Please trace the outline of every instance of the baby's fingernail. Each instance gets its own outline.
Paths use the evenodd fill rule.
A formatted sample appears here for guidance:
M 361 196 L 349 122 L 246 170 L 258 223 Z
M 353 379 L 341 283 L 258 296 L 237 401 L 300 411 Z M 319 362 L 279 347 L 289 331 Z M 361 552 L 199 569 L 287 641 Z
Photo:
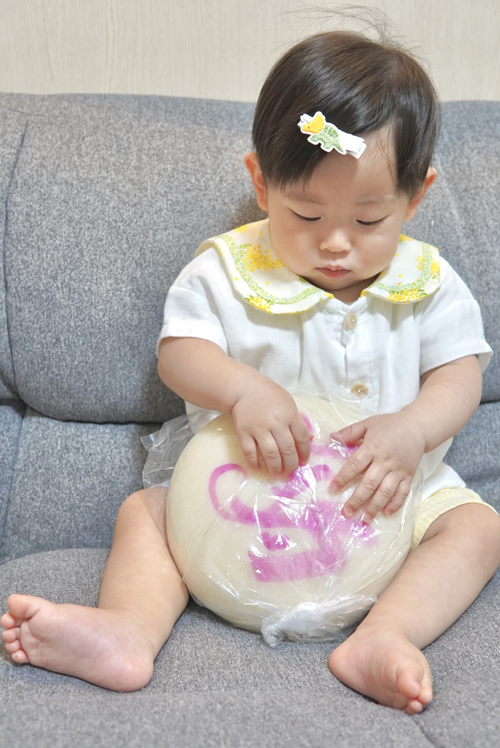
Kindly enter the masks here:
M 333 480 L 330 484 L 329 488 L 334 492 L 338 492 L 340 490 L 340 486 L 335 482 Z
M 354 510 L 352 507 L 348 506 L 346 507 L 344 507 L 343 512 L 346 517 L 350 517 L 354 515 Z
M 372 516 L 368 514 L 364 514 L 362 520 L 363 524 L 369 524 L 372 522 L 373 518 Z

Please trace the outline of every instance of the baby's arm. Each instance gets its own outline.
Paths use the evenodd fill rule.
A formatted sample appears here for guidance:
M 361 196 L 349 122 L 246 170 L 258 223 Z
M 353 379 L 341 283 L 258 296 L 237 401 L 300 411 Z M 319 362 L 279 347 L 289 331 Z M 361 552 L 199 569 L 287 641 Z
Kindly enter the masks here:
M 362 507 L 366 521 L 370 521 L 382 509 L 388 517 L 401 507 L 409 493 L 412 481 L 422 456 L 432 450 L 457 433 L 468 421 L 479 405 L 482 386 L 482 373 L 476 356 L 468 356 L 456 360 L 425 373 L 421 379 L 421 390 L 414 401 L 397 413 L 371 417 L 340 431 L 339 435 L 349 444 L 355 443 L 362 439 L 361 445 L 335 478 L 331 485 L 332 491 L 340 490 L 351 480 L 361 475 L 360 483 L 344 507 L 344 513 L 349 517 Z
M 160 342 L 158 372 L 163 382 L 185 400 L 204 408 L 232 414 L 237 434 L 244 454 L 251 468 L 259 470 L 261 461 L 273 477 L 283 472 L 289 473 L 308 461 L 310 450 L 310 440 L 308 430 L 299 414 L 293 398 L 281 387 L 249 366 L 233 359 L 214 343 L 200 338 L 167 338 Z

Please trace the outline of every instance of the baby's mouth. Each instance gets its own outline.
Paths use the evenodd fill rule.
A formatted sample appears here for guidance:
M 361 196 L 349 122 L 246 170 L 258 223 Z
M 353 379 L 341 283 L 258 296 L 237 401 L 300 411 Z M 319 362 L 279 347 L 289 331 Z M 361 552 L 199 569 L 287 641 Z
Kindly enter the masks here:
M 323 267 L 318 269 L 322 274 L 329 278 L 340 278 L 349 272 L 347 269 L 338 267 L 339 268 L 331 268 Z

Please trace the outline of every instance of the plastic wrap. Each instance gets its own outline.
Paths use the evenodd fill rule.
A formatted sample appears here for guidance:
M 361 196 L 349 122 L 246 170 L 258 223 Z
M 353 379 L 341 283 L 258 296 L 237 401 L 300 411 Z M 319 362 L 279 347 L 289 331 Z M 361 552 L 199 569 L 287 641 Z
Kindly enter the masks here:
M 300 412 L 312 436 L 310 461 L 290 475 L 271 480 L 267 473 L 247 470 L 230 415 L 219 416 L 199 429 L 200 423 L 190 424 L 187 418 L 175 419 L 154 435 L 144 473 L 145 487 L 169 486 L 167 505 L 167 531 L 171 553 L 188 588 L 195 600 L 238 627 L 260 632 L 272 647 L 281 639 L 325 640 L 363 617 L 399 570 L 410 548 L 417 508 L 421 495 L 421 478 L 414 479 L 411 493 L 402 508 L 389 518 L 380 514 L 368 525 L 360 517 L 344 518 L 341 509 L 357 485 L 353 483 L 335 495 L 328 486 L 355 449 L 331 437 L 331 433 L 368 415 L 340 398 L 322 399 L 295 397 Z

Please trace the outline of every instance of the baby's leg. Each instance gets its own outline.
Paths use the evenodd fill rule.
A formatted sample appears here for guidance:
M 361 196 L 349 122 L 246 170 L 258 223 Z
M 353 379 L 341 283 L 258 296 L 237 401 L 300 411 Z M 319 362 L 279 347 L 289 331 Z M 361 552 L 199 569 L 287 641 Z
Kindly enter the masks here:
M 153 662 L 187 603 L 188 594 L 169 552 L 164 531 L 157 525 L 144 490 L 127 497 L 118 514 L 113 544 L 103 578 L 97 608 L 65 604 L 56 605 L 39 597 L 13 594 L 8 599 L 9 612 L 0 618 L 0 623 L 4 628 L 3 637 L 13 660 L 19 663 L 30 663 L 53 671 L 76 676 L 100 686 L 120 691 L 136 690 L 148 684 L 153 671 Z
M 354 633 L 331 654 L 329 668 L 345 684 L 383 704 L 414 714 L 419 713 L 432 699 L 431 673 L 426 659 L 420 650 L 431 643 L 450 627 L 473 602 L 500 564 L 500 518 L 489 508 L 479 504 L 467 504 L 455 508 L 442 515 L 432 523 L 419 546 L 412 551 L 398 574 Z

